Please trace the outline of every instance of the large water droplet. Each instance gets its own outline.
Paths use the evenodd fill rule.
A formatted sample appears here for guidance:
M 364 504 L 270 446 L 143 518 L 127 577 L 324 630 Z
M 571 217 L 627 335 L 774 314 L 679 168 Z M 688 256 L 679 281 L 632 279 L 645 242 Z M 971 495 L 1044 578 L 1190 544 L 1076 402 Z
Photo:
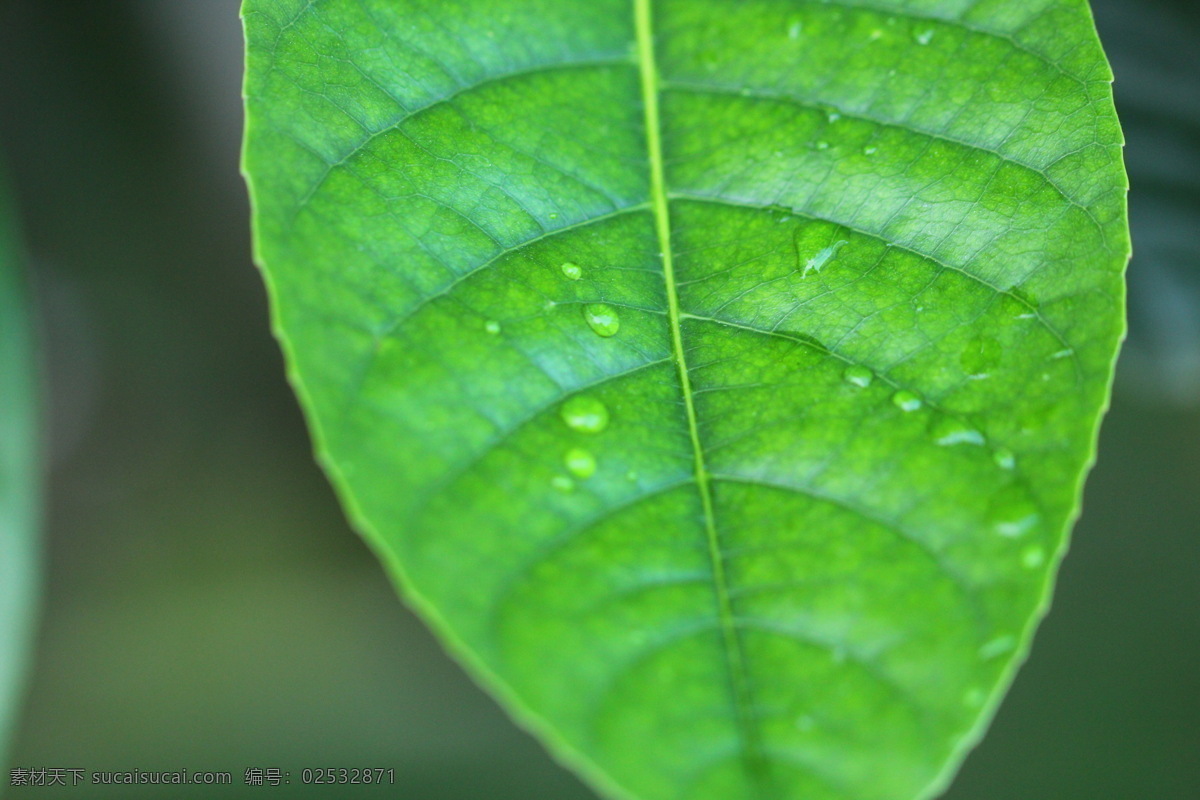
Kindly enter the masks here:
M 589 451 L 579 448 L 573 448 L 567 452 L 565 459 L 566 467 L 572 474 L 581 479 L 587 479 L 595 473 L 597 466 L 595 458 Z
M 566 401 L 561 408 L 560 413 L 563 420 L 571 429 L 586 433 L 599 433 L 606 429 L 609 422 L 609 413 L 606 407 L 601 401 L 589 396 L 575 396 Z
M 1002 635 L 991 640 L 980 647 L 978 652 L 981 659 L 986 661 L 996 658 L 1009 652 L 1015 647 L 1016 641 L 1015 637 L 1010 635 Z
M 497 322 L 493 320 L 490 320 L 486 322 L 484 327 L 486 332 L 493 335 L 499 334 L 501 330 L 501 325 Z
M 840 249 L 849 243 L 847 240 L 840 240 L 824 248 L 806 261 L 800 278 L 806 277 L 810 271 L 814 271 L 818 273 L 829 263 L 835 259 Z
M 846 368 L 843 374 L 844 380 L 853 385 L 863 388 L 870 386 L 874 378 L 874 373 L 869 369 L 860 365 L 853 365 Z
M 981 446 L 987 441 L 982 433 L 960 421 L 948 418 L 942 418 L 933 427 L 932 434 L 937 444 L 941 446 L 951 446 L 963 444 Z
M 581 280 L 583 272 L 580 266 L 572 262 L 566 262 L 561 265 L 561 272 L 570 280 Z
M 612 337 L 619 331 L 620 322 L 617 310 L 608 304 L 597 303 L 585 305 L 583 311 L 585 320 L 594 332 L 603 337 Z
M 913 412 L 919 410 L 923 404 L 922 400 L 918 396 L 911 392 L 906 390 L 901 390 L 892 395 L 892 402 L 900 409 L 905 412 Z

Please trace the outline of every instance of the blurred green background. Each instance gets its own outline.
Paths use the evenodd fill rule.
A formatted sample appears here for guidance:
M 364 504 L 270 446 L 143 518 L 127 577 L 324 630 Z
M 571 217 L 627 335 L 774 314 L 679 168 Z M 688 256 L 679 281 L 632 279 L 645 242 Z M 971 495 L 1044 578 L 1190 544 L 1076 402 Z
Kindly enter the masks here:
M 34 670 L 16 738 L 13 766 L 103 770 L 176 769 L 232 771 L 233 788 L 93 787 L 11 790 L 11 796 L 134 797 L 382 796 L 365 787 L 302 791 L 299 769 L 323 766 L 393 767 L 397 782 L 381 794 L 420 800 L 592 797 L 472 684 L 396 598 L 381 569 L 346 523 L 316 465 L 268 323 L 265 294 L 250 258 L 246 194 L 239 174 L 241 37 L 237 0 L 0 0 L 0 150 L 16 193 L 42 325 L 50 423 L 46 594 Z M 954 799 L 1194 800 L 1200 796 L 1200 80 L 1200 5 L 1193 0 L 1095 0 L 1098 24 L 1118 77 L 1117 92 L 1128 141 L 1136 256 L 1131 267 L 1131 333 L 1080 522 L 1051 614 L 992 730 L 946 797 Z M 291 771 L 290 787 L 239 787 L 247 766 Z

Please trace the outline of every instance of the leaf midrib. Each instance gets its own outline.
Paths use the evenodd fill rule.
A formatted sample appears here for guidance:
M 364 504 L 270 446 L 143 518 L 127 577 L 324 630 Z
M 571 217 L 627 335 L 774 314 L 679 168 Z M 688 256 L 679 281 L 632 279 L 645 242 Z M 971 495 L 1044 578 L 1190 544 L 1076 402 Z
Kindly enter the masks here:
M 651 202 L 662 263 L 668 307 L 668 320 L 680 381 L 693 453 L 696 482 L 703 510 L 706 536 L 717 604 L 720 627 L 733 704 L 741 739 L 740 744 L 744 765 L 753 786 L 761 793 L 763 756 L 752 710 L 753 704 L 743 650 L 735 622 L 724 563 L 724 556 L 716 526 L 709 476 L 700 439 L 690 375 L 682 340 L 681 317 L 674 271 L 668 196 L 666 189 L 659 106 L 660 87 L 655 50 L 652 0 L 634 0 L 634 9 L 638 63 L 645 121 L 647 154 L 649 163 Z

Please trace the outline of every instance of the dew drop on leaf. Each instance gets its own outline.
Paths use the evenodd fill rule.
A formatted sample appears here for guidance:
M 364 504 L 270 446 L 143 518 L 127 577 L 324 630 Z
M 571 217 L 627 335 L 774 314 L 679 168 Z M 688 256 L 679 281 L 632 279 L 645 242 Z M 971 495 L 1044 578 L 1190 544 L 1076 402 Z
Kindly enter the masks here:
M 864 388 L 870 386 L 874 378 L 874 373 L 869 369 L 860 365 L 853 365 L 846 368 L 843 373 L 843 377 L 845 381 L 857 387 Z
M 957 420 L 944 418 L 935 423 L 932 433 L 935 441 L 939 446 L 951 446 L 964 444 L 982 446 L 987 441 L 981 432 Z
M 1015 456 L 1012 451 L 1002 447 L 993 454 L 993 459 L 996 465 L 1002 469 L 1007 470 L 1011 470 L 1015 468 L 1016 461 Z
M 484 328 L 487 333 L 494 335 L 499 334 L 501 330 L 501 327 L 499 323 L 493 320 L 488 320 L 485 324 Z
M 968 377 L 979 379 L 987 376 L 999 363 L 1003 352 L 1003 348 L 998 340 L 989 336 L 979 335 L 971 339 L 964 348 L 960 355 L 960 364 Z
M 822 268 L 835 259 L 840 249 L 849 243 L 847 240 L 840 240 L 821 250 L 805 262 L 801 276 L 803 279 L 811 270 L 819 273 Z
M 609 421 L 609 413 L 606 406 L 600 401 L 592 397 L 584 396 L 575 396 L 565 402 L 561 408 L 561 416 L 565 423 L 573 430 L 586 433 L 599 433 L 607 428 Z
M 595 458 L 589 451 L 579 448 L 573 448 L 567 452 L 565 459 L 566 467 L 572 474 L 581 479 L 587 479 L 595 473 L 597 466 Z
M 580 280 L 582 277 L 582 268 L 578 265 L 572 262 L 566 262 L 561 265 L 561 272 L 570 280 Z
M 1034 545 L 1024 550 L 1021 555 L 1021 564 L 1028 569 L 1035 569 L 1043 565 L 1046 557 L 1045 550 L 1040 546 Z
M 935 32 L 931 29 L 926 29 L 926 30 L 916 33 L 914 37 L 918 44 L 923 45 L 921 46 L 928 45 L 932 40 Z
M 584 307 L 584 317 L 587 323 L 596 334 L 603 337 L 612 337 L 619 331 L 620 322 L 617 310 L 608 304 L 600 303 L 589 304 Z
M 979 656 L 983 661 L 991 660 L 1011 651 L 1016 646 L 1016 640 L 1014 636 L 1008 635 L 1003 635 L 990 640 L 979 648 Z
M 912 412 L 920 409 L 923 404 L 922 400 L 912 392 L 906 390 L 902 390 L 895 393 L 892 397 L 892 402 L 900 409 L 905 412 Z
M 874 146 L 868 146 L 863 149 L 863 154 L 868 156 L 873 155 L 877 152 L 878 148 Z

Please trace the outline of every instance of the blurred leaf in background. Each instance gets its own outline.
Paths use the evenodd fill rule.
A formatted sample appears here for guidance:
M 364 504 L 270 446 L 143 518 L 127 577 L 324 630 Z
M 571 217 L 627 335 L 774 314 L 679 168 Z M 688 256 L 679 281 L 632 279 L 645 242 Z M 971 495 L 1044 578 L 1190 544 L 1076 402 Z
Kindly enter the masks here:
M 389 766 L 399 782 L 379 794 L 433 800 L 544 798 L 584 800 L 593 796 L 517 729 L 463 675 L 397 601 L 378 564 L 347 526 L 316 466 L 270 333 L 261 281 L 250 260 L 246 200 L 238 169 L 242 43 L 237 0 L 7 1 L 0 2 L 0 139 L 7 153 L 46 330 L 52 463 L 47 518 L 49 569 L 35 668 L 11 759 L 15 765 L 97 769 Z M 1117 78 L 1116 93 L 1128 140 L 1135 255 L 1130 269 L 1131 345 L 1149 371 L 1119 370 L 1117 395 L 1050 616 L 997 721 L 946 797 L 957 799 L 1193 800 L 1200 781 L 1200 678 L 1200 580 L 1200 403 L 1192 390 L 1157 391 L 1163 378 L 1178 373 L 1164 353 L 1195 349 L 1196 300 L 1184 287 L 1200 268 L 1185 233 L 1200 228 L 1197 123 L 1180 123 L 1174 110 L 1195 96 L 1194 44 L 1200 37 L 1194 0 L 1096 0 L 1097 21 Z M 1147 280 L 1146 216 L 1186 246 L 1158 266 L 1173 277 L 1165 297 Z M 135 788 L 39 791 L 45 797 L 239 797 L 201 788 L 191 793 Z M 1148 160 L 1164 159 L 1164 211 L 1140 210 Z M 1162 99 L 1163 125 L 1142 115 L 1133 88 L 1139 74 Z M 1172 318 L 1152 310 L 1162 302 L 1178 305 Z
M 36 351 L 25 275 L 20 262 L 16 230 L 5 182 L 0 180 L 0 768 L 8 764 L 9 743 L 26 676 L 36 616 L 36 599 L 40 567 L 38 536 L 41 512 L 41 485 L 39 397 Z

